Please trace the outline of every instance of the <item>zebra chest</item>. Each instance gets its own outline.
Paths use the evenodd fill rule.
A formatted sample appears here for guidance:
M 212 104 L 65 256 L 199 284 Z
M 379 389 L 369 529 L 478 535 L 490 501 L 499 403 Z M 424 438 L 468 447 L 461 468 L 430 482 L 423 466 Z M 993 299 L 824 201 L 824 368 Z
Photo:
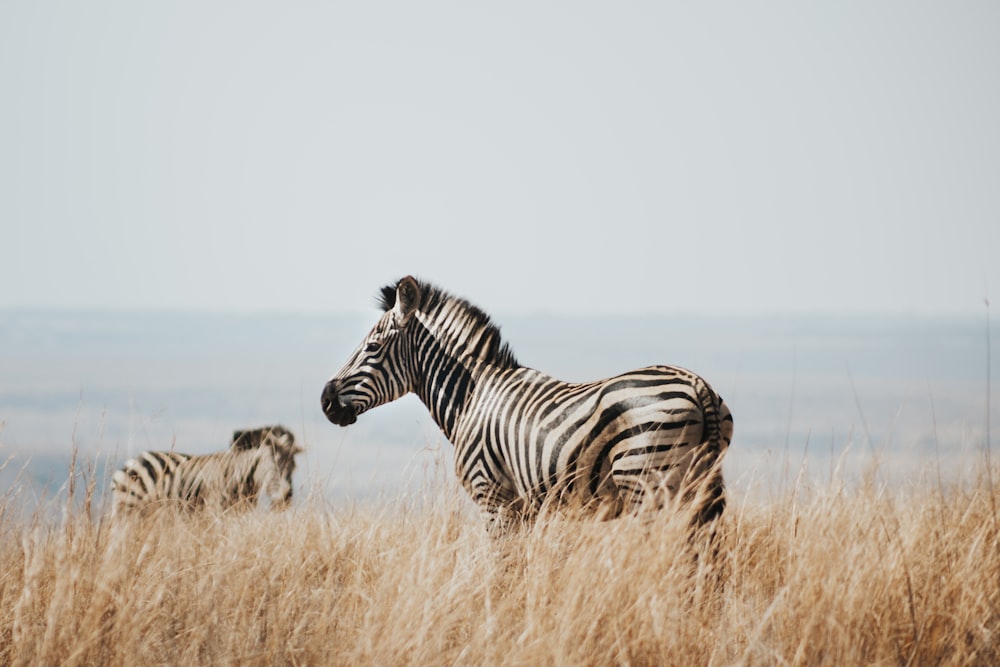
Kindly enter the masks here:
M 455 463 L 457 476 L 465 488 L 478 503 L 489 505 L 534 505 L 539 503 L 567 477 L 559 471 L 558 456 L 551 456 L 552 444 L 546 445 L 546 431 L 540 429 L 520 428 L 509 422 L 486 421 L 463 438 L 456 438 Z
M 503 458 L 497 455 L 497 451 L 481 436 L 463 439 L 455 443 L 455 460 L 456 476 L 476 502 L 509 500 L 519 495 L 509 466 Z
M 544 377 L 534 371 L 526 370 L 519 375 L 480 384 L 458 423 L 454 435 L 456 473 L 463 484 L 477 502 L 537 505 L 553 494 L 563 497 L 578 490 L 577 479 L 593 465 L 586 454 L 581 457 L 581 444 L 589 440 L 587 435 L 596 419 L 599 393 Z

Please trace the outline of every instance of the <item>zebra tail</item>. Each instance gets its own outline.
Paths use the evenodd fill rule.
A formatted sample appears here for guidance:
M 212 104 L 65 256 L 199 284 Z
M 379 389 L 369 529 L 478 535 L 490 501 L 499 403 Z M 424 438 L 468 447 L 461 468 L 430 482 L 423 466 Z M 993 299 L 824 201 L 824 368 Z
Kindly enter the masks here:
M 707 383 L 704 379 L 699 378 L 697 384 L 697 392 L 703 411 L 704 439 L 697 456 L 699 460 L 692 462 L 692 472 L 696 472 L 690 483 L 689 493 L 697 505 L 693 519 L 693 523 L 700 526 L 712 522 L 723 514 L 727 503 L 721 467 L 722 458 L 729 444 L 723 436 L 721 423 L 722 399 Z

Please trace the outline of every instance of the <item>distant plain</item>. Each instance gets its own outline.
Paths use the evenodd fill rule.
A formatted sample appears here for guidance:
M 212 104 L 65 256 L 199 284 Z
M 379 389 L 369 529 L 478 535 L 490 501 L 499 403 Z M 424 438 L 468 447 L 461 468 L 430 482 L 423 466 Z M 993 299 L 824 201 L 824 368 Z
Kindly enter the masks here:
M 18 479 L 19 496 L 29 504 L 58 494 L 73 450 L 105 474 L 142 449 L 169 449 L 198 454 L 226 447 L 234 429 L 274 423 L 286 424 L 306 447 L 297 474 L 297 486 L 332 499 L 356 499 L 389 494 L 417 483 L 428 463 L 449 455 L 450 447 L 414 396 L 367 413 L 346 430 L 327 423 L 319 408 L 319 393 L 326 379 L 340 367 L 378 315 L 373 311 L 323 316 L 297 313 L 244 314 L 35 311 L 0 312 L 0 456 L 11 459 L 0 479 L 10 489 Z M 941 471 L 949 478 L 969 477 L 981 462 L 987 426 L 987 312 L 979 316 L 857 315 L 658 315 L 619 317 L 578 317 L 547 314 L 494 315 L 520 362 L 570 381 L 591 380 L 652 363 L 680 364 L 705 376 L 730 404 L 735 417 L 735 437 L 726 461 L 726 475 L 735 494 L 779 494 L 794 479 L 827 481 L 839 466 L 852 481 L 874 465 L 893 480 Z M 997 416 L 997 392 L 992 392 L 992 411 Z

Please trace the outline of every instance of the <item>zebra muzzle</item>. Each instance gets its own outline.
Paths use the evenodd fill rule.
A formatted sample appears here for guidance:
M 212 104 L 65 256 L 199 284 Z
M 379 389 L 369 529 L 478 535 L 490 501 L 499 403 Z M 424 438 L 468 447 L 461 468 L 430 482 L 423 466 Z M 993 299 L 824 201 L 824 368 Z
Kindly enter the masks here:
M 329 381 L 324 388 L 321 399 L 321 403 L 323 411 L 329 421 L 340 426 L 347 426 L 356 422 L 358 411 L 353 405 L 345 405 L 341 400 L 339 393 L 339 389 L 333 381 Z

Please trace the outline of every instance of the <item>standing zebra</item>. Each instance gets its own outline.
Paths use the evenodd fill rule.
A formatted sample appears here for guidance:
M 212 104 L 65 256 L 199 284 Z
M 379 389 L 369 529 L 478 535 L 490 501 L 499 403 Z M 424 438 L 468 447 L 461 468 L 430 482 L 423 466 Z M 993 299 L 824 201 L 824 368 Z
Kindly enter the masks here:
M 189 508 L 213 507 L 220 510 L 235 506 L 255 506 L 261 489 L 266 492 L 274 509 L 286 508 L 293 495 L 292 478 L 295 466 L 295 455 L 304 450 L 295 444 L 293 434 L 281 426 L 270 426 L 251 430 L 235 431 L 230 448 L 225 451 L 199 456 L 170 452 L 145 452 L 127 462 L 124 468 L 115 472 L 112 481 L 114 513 L 143 508 L 154 503 L 176 503 Z
M 546 500 L 616 515 L 649 506 L 658 508 L 679 497 L 692 509 L 695 524 L 705 524 L 724 512 L 725 500 L 720 464 L 732 437 L 733 421 L 728 407 L 701 377 L 678 367 L 652 366 L 593 383 L 567 383 L 519 364 L 490 318 L 476 307 L 433 286 L 408 276 L 380 291 L 383 315 L 342 369 L 325 384 L 321 405 L 329 421 L 344 427 L 355 422 L 359 414 L 412 392 L 418 395 L 455 449 L 455 466 L 459 479 L 485 515 L 491 529 L 533 515 Z

